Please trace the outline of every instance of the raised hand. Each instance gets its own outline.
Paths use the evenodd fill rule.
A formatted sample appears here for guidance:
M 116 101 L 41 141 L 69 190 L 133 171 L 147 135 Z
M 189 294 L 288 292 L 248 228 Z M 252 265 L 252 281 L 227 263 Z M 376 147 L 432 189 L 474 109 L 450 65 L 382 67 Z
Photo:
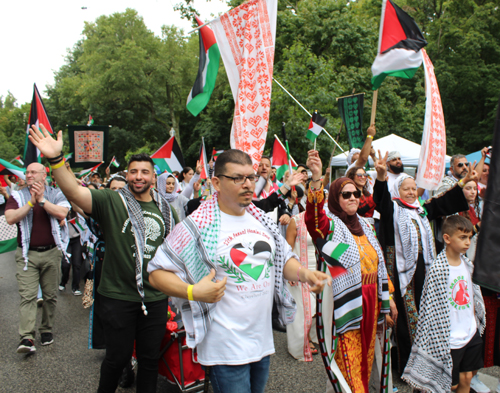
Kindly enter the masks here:
M 294 172 L 292 176 L 291 177 L 289 176 L 287 180 L 284 182 L 286 183 L 291 187 L 301 183 L 304 179 L 304 175 L 302 173 L 298 172 Z
M 318 151 L 314 150 L 310 150 L 309 152 L 308 150 L 308 157 L 306 165 L 311 171 L 313 180 L 317 180 L 321 178 L 322 172 L 322 164 Z
M 227 277 L 220 281 L 213 282 L 215 275 L 215 270 L 211 269 L 210 273 L 193 286 L 193 298 L 197 301 L 208 303 L 215 303 L 221 300 L 224 295 L 224 292 L 226 287 Z
M 387 174 L 387 164 L 388 152 L 386 152 L 385 156 L 382 156 L 380 150 L 379 151 L 379 158 L 374 162 L 375 168 L 377 172 L 377 180 L 381 181 L 385 181 Z
M 476 161 L 474 161 L 474 162 L 471 166 L 471 163 L 468 163 L 468 170 L 465 177 L 462 180 L 463 185 L 464 185 L 468 182 L 473 180 L 477 182 L 478 182 L 479 177 L 476 171 L 473 169 L 476 165 Z
M 367 130 L 367 136 L 372 136 L 373 138 L 376 134 L 376 131 L 375 124 L 371 124 Z
M 203 167 L 200 161 L 198 159 L 197 161 L 196 168 L 195 172 L 198 174 L 201 174 Z
M 58 156 L 61 154 L 63 145 L 62 130 L 57 133 L 57 139 L 55 140 L 49 133 L 42 123 L 39 130 L 34 124 L 30 130 L 29 140 L 35 145 L 46 158 L 53 158 Z

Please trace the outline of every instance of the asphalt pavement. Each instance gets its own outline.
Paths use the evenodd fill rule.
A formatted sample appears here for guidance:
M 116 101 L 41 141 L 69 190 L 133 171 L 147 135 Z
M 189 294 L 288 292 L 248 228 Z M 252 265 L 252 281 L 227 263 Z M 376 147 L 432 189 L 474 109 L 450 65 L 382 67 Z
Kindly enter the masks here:
M 18 330 L 18 312 L 19 298 L 15 271 L 14 252 L 0 255 L 0 330 L 2 337 L 0 341 L 0 392 L 19 393 L 35 392 L 40 393 L 78 393 L 97 392 L 100 365 L 104 357 L 104 350 L 88 350 L 88 322 L 89 310 L 82 308 L 81 297 L 74 296 L 69 288 L 59 293 L 56 316 L 53 332 L 55 342 L 51 345 L 41 347 L 39 333 L 35 339 L 36 353 L 32 355 L 17 354 L 16 349 L 19 343 Z M 313 362 L 300 362 L 291 357 L 288 353 L 285 333 L 274 332 L 276 354 L 271 357 L 270 374 L 266 392 L 311 392 L 324 393 L 326 386 L 326 375 L 320 355 L 314 356 Z M 173 393 L 180 391 L 163 377 L 159 375 L 157 392 Z M 411 392 L 410 388 L 395 375 L 394 382 L 401 393 Z M 488 379 L 492 384 L 500 375 L 500 368 L 495 367 L 482 372 L 497 377 Z M 127 389 L 118 388 L 119 393 L 135 393 L 135 386 Z M 41 310 L 38 309 L 37 328 L 41 318 Z

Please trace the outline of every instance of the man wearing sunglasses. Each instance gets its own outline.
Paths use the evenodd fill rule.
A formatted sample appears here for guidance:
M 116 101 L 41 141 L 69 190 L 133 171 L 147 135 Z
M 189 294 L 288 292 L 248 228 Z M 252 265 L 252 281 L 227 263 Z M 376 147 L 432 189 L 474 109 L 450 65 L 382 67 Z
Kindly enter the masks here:
M 302 267 L 283 237 L 274 221 L 252 203 L 256 180 L 250 156 L 239 150 L 232 149 L 224 151 L 217 159 L 212 183 L 217 192 L 191 215 L 181 222 L 167 238 L 148 267 L 149 279 L 152 285 L 171 297 L 177 307 L 182 310 L 182 317 L 186 331 L 186 342 L 189 347 L 197 347 L 199 361 L 204 367 L 208 367 L 214 393 L 264 393 L 269 372 L 269 356 L 275 352 L 272 331 L 271 311 L 274 298 L 278 306 L 280 319 L 283 324 L 291 322 L 295 313 L 295 302 L 286 288 L 286 280 L 308 282 L 314 292 L 322 291 L 327 274 Z

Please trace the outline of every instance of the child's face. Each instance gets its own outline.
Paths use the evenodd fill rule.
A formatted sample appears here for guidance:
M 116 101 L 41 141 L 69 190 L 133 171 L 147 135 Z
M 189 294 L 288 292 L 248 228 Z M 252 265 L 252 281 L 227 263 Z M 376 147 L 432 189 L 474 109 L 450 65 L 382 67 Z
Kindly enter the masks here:
M 454 251 L 461 254 L 465 254 L 469 248 L 471 243 L 471 239 L 473 235 L 472 232 L 464 232 L 460 230 L 456 230 L 452 236 L 446 234 L 442 235 L 448 249 L 448 247 Z

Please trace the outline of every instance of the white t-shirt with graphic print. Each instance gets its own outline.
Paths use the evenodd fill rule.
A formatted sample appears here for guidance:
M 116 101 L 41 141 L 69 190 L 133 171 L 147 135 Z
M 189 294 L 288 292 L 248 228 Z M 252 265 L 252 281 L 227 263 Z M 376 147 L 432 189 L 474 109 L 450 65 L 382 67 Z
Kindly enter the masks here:
M 450 309 L 450 320 L 451 324 L 450 335 L 450 343 L 451 349 L 458 349 L 463 347 L 472 339 L 476 332 L 477 326 L 474 312 L 473 291 L 471 276 L 463 260 L 459 266 L 449 266 L 450 272 L 448 279 L 448 302 Z
M 204 339 L 198 346 L 198 360 L 203 365 L 239 365 L 255 362 L 275 352 L 272 329 L 272 311 L 274 288 L 274 269 L 273 264 L 276 246 L 273 236 L 263 225 L 247 212 L 242 216 L 233 216 L 221 212 L 221 226 L 217 251 L 217 270 L 216 279 L 220 280 L 227 277 L 225 294 L 215 308 L 212 322 Z

